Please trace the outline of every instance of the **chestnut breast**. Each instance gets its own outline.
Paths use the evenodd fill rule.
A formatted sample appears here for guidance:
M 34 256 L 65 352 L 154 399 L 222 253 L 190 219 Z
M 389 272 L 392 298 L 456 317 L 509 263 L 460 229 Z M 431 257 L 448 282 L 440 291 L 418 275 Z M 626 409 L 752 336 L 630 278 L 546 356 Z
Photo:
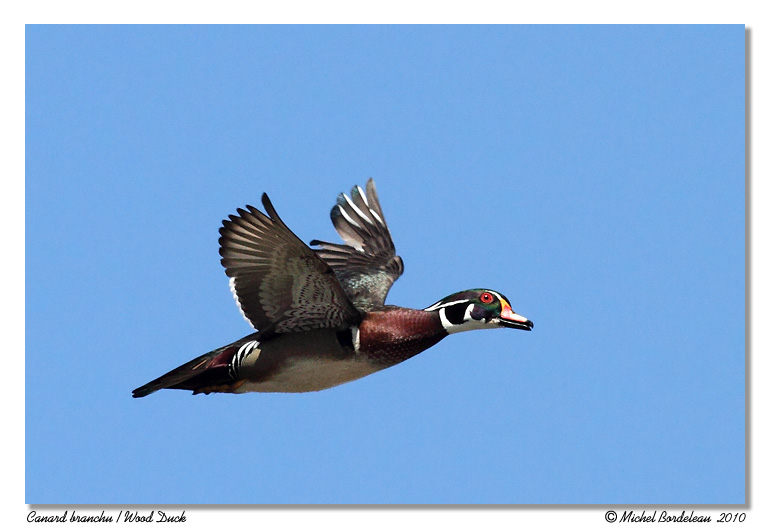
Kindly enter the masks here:
M 389 306 L 385 306 L 382 310 L 367 313 L 359 326 L 359 353 L 384 366 L 390 366 L 401 362 L 419 353 L 436 344 L 447 335 L 436 313 L 412 309 Z

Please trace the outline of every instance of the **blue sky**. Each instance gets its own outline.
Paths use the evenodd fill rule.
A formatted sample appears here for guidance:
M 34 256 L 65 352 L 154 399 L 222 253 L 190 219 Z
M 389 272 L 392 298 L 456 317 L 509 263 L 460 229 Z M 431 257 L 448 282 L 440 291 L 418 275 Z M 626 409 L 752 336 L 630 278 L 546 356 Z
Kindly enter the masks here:
M 26 499 L 28 503 L 270 503 L 741 504 L 745 499 L 744 26 L 544 26 L 316 27 L 28 26 L 26 33 Z M 304 240 L 337 238 L 327 215 L 338 193 L 373 177 L 405 271 L 387 302 L 420 309 L 453 292 L 485 286 L 501 292 L 536 325 L 534 332 L 495 331 L 457 334 L 399 367 L 320 393 L 192 396 L 168 390 L 135 401 L 130 390 L 192 358 L 250 333 L 230 294 L 217 251 L 220 220 L 267 191 L 283 220 Z

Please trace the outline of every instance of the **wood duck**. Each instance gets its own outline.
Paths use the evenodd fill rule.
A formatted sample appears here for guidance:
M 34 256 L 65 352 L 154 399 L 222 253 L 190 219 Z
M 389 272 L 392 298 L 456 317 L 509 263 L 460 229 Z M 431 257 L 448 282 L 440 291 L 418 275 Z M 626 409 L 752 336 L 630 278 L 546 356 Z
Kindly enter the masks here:
M 450 334 L 462 331 L 489 328 L 533 329 L 533 322 L 513 311 L 507 297 L 490 289 L 474 289 L 455 293 L 422 310 L 383 305 L 388 291 L 405 268 L 396 251 L 379 203 L 374 182 L 370 178 L 365 191 L 356 185 L 348 196 L 341 193 L 331 211 L 331 220 L 345 244 L 311 240 L 314 250 L 300 240 L 280 219 L 266 193 L 261 196 L 266 214 L 251 206 L 239 210 L 220 227 L 220 254 L 237 306 L 256 332 L 203 355 L 134 390 L 133 397 L 142 397 L 164 388 L 189 390 L 194 393 L 297 392 L 319 391 L 352 381 L 402 362 L 431 347 Z

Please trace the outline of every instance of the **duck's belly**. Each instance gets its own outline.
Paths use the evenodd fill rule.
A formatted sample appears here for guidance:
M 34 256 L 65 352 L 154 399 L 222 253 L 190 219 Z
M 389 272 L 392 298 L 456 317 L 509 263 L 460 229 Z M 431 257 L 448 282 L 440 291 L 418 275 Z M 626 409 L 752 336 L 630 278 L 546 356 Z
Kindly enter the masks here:
M 336 386 L 351 381 L 356 380 L 382 369 L 366 360 L 356 358 L 342 360 L 313 357 L 296 357 L 286 361 L 279 370 L 266 379 L 258 381 L 245 380 L 234 392 L 240 393 L 251 392 L 305 392 L 318 391 Z

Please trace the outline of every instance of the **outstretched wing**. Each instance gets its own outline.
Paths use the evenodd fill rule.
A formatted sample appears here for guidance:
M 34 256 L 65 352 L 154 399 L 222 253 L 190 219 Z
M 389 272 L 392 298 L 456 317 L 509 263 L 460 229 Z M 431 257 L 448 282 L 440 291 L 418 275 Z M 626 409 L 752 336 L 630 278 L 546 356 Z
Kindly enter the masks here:
M 392 238 L 380 206 L 373 180 L 369 179 L 366 186 L 366 194 L 358 185 L 352 189 L 350 195 L 340 194 L 335 205 L 331 211 L 331 219 L 337 231 L 346 244 L 338 244 L 314 240 L 310 244 L 321 247 L 315 250 L 333 269 L 355 306 L 362 311 L 383 306 L 387 293 L 394 282 L 404 271 L 403 261 L 396 253 Z
M 220 230 L 220 249 L 221 261 L 230 279 L 231 289 L 242 313 L 263 338 L 273 333 L 293 332 L 325 328 L 342 328 L 360 321 L 361 315 L 348 297 L 332 269 L 291 231 L 279 217 L 266 194 L 262 195 L 262 203 L 267 215 L 252 206 L 247 206 L 248 210 L 238 209 L 238 215 L 230 215 Z

